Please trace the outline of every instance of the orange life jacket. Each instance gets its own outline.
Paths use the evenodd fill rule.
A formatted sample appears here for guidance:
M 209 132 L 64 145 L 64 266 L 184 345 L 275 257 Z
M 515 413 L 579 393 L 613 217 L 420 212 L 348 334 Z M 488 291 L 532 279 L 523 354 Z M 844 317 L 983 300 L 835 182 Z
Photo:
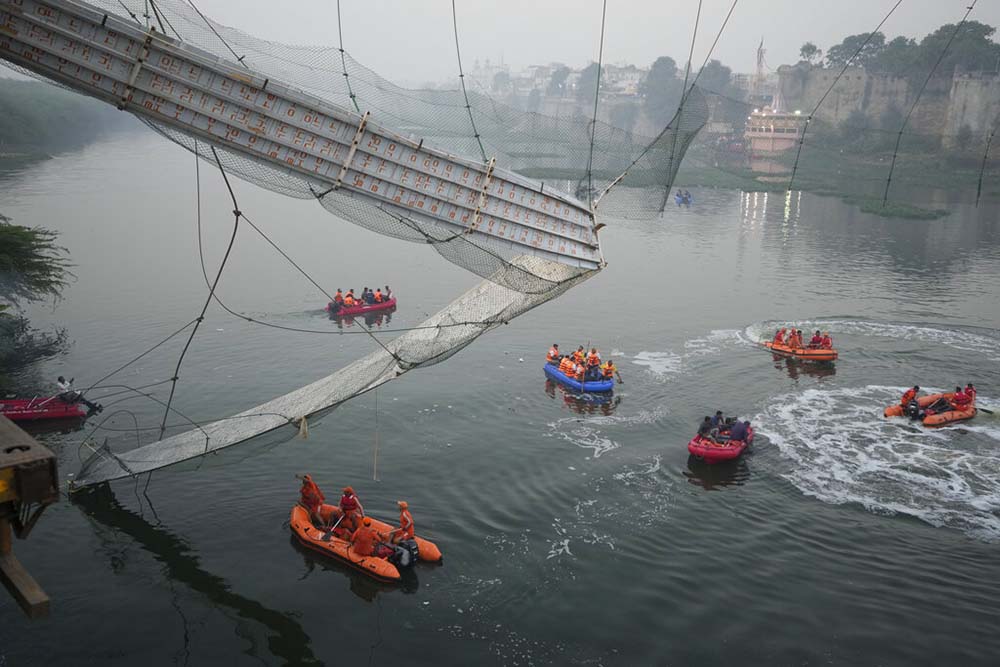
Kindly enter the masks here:
M 776 332 L 773 342 L 780 344 L 784 343 L 784 335 L 786 330 L 787 329 L 783 328 Z
M 572 377 L 574 373 L 575 369 L 575 365 L 571 357 L 564 357 L 559 366 L 559 371 L 565 375 Z
M 832 349 L 832 339 L 828 336 L 824 336 L 821 343 L 821 347 L 825 349 Z
M 556 361 L 559 357 L 559 353 L 557 348 L 553 347 L 549 351 L 547 355 L 547 361 L 552 362 Z
M 312 480 L 308 479 L 303 481 L 303 485 L 300 491 L 300 503 L 308 510 L 314 513 L 318 511 L 325 500 L 325 496 L 318 487 Z
M 601 362 L 600 361 L 600 357 L 596 353 L 592 353 L 587 356 L 587 366 L 599 366 Z
M 603 375 L 606 378 L 613 378 L 614 374 L 617 369 L 609 362 L 602 367 Z
M 383 297 L 381 291 L 377 289 L 374 295 L 374 302 L 379 303 L 383 302 Z
M 412 539 L 415 533 L 414 524 L 412 516 L 408 510 L 402 509 L 400 511 L 400 532 L 404 539 Z
M 900 400 L 900 406 L 905 407 L 916 397 L 917 393 L 915 390 L 911 388 L 904 393 Z
M 583 381 L 585 376 L 585 367 L 581 364 L 577 364 L 575 368 L 575 378 L 579 381 Z
M 356 530 L 351 537 L 352 544 L 351 548 L 355 554 L 363 556 L 371 556 L 374 552 L 375 543 L 380 538 L 377 532 L 373 527 L 363 525 Z
M 338 290 L 334 297 L 334 302 L 338 303 L 342 303 L 344 302 L 344 298 L 341 292 L 341 291 Z

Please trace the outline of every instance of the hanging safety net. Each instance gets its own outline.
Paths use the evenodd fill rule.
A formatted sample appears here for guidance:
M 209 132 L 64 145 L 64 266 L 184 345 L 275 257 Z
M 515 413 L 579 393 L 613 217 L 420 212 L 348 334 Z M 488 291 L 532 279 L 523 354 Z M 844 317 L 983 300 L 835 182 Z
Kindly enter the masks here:
M 554 118 L 505 106 L 473 90 L 405 90 L 363 66 L 340 48 L 292 46 L 262 40 L 211 21 L 187 2 L 167 0 L 148 3 L 134 0 L 55 1 L 0 0 L 0 24 L 9 28 L 0 44 L 0 57 L 21 70 L 119 106 L 176 143 L 252 183 L 291 197 L 314 199 L 338 217 L 385 235 L 428 245 L 450 261 L 484 278 L 484 282 L 414 329 L 328 377 L 240 414 L 124 452 L 99 447 L 85 464 L 76 483 L 85 485 L 149 471 L 238 443 L 334 407 L 409 370 L 443 360 L 491 328 L 549 300 L 604 268 L 595 217 L 656 218 L 661 214 L 684 153 L 709 116 L 704 96 L 692 85 L 673 118 L 657 137 L 640 136 L 584 117 Z

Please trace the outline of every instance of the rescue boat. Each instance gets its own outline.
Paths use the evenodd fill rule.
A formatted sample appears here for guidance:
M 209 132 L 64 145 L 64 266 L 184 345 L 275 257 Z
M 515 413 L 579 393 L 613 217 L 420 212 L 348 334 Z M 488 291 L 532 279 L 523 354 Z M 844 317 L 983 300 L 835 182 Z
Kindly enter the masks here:
M 54 419 L 61 419 L 84 418 L 88 414 L 85 406 L 81 403 L 69 403 L 62 400 L 57 396 L 37 397 L 30 399 L 6 399 L 0 400 L 0 414 L 13 421 L 28 421 Z
M 400 570 L 413 565 L 411 557 L 427 562 L 441 562 L 442 555 L 438 547 L 432 542 L 416 535 L 412 541 L 403 541 L 414 543 L 410 549 L 402 547 L 387 550 L 387 555 L 364 556 L 352 551 L 351 542 L 325 529 L 315 526 L 306 509 L 298 503 L 291 510 L 290 527 L 295 536 L 302 545 L 353 567 L 376 579 L 392 582 L 400 580 L 401 575 Z M 321 510 L 321 516 L 328 526 L 336 524 L 341 514 L 339 507 L 323 504 Z M 372 518 L 372 528 L 382 534 L 387 534 L 396 527 Z M 408 557 L 401 554 L 400 549 L 407 551 Z
M 333 309 L 333 302 L 328 303 L 325 310 L 335 317 L 360 315 L 368 313 L 392 309 L 396 307 L 396 300 L 394 297 L 380 303 L 367 304 L 350 306 L 342 306 L 338 309 Z
M 581 382 L 564 374 L 558 370 L 558 367 L 552 364 L 546 363 L 544 367 L 544 371 L 547 377 L 568 387 L 579 392 L 588 392 L 592 393 L 609 392 L 613 391 L 614 387 L 614 380 L 613 378 L 594 381 L 588 380 Z
M 801 347 L 793 348 L 783 344 L 779 344 L 772 341 L 766 341 L 761 344 L 775 354 L 811 361 L 835 361 L 838 357 L 838 353 L 835 349 L 829 348 L 815 348 Z
M 691 455 L 703 460 L 709 464 L 713 464 L 738 458 L 754 440 L 754 430 L 750 426 L 746 439 L 737 441 L 728 441 L 716 443 L 697 434 L 688 444 L 688 450 Z
M 949 423 L 971 419 L 979 412 L 973 403 L 966 410 L 949 410 L 942 412 L 936 412 L 932 414 L 926 414 L 922 417 L 911 417 L 915 419 L 919 418 L 924 426 L 941 426 Z M 949 399 L 954 396 L 954 392 L 948 392 L 918 397 L 917 403 L 922 413 L 928 407 L 942 398 Z M 906 409 L 900 403 L 885 408 L 884 413 L 885 418 L 907 416 Z

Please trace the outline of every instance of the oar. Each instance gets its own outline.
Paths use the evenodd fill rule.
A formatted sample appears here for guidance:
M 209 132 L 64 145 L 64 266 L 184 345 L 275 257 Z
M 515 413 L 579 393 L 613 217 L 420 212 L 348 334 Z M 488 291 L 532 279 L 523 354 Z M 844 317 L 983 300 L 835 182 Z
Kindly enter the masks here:
M 991 415 L 995 414 L 995 412 L 991 410 L 985 408 L 979 407 L 978 410 Z

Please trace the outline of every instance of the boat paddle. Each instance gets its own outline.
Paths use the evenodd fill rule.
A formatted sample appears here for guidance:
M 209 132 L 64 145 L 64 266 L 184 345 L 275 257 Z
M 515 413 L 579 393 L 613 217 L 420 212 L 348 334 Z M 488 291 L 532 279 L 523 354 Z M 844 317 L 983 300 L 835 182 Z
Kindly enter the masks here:
M 980 411 L 990 415 L 994 415 L 996 413 L 992 410 L 980 407 L 976 408 Z

